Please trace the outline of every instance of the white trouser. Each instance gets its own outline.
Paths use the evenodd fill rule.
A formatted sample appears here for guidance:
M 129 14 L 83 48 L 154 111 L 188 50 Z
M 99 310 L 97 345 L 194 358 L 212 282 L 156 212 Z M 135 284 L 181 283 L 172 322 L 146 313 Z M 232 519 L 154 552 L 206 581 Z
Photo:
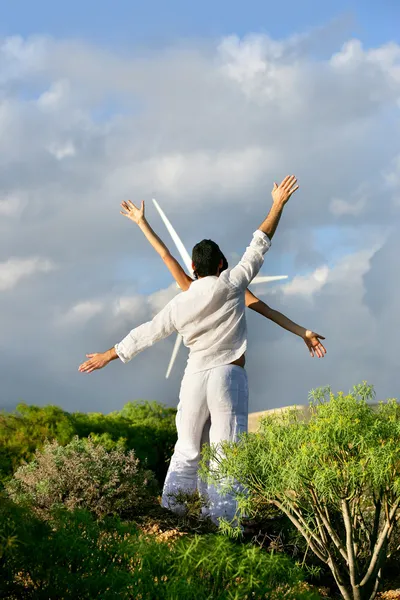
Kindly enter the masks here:
M 197 476 L 202 443 L 207 442 L 208 424 L 209 420 L 209 444 L 217 444 L 222 441 L 236 441 L 240 433 L 247 432 L 248 416 L 248 386 L 246 370 L 236 365 L 226 365 L 197 373 L 185 375 L 182 381 L 176 419 L 178 438 L 164 485 L 162 500 L 162 505 L 177 512 L 182 511 L 182 506 L 174 503 L 174 495 L 180 490 L 191 493 L 202 488 Z M 236 503 L 232 494 L 220 495 L 214 486 L 208 484 L 207 491 L 210 504 L 209 515 L 216 524 L 220 516 L 232 521 L 236 511 Z

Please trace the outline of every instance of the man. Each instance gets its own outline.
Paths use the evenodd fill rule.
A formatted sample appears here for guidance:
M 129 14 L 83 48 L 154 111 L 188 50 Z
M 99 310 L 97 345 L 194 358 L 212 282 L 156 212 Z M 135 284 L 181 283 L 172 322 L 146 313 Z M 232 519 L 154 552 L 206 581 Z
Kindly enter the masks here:
M 162 504 L 178 511 L 182 508 L 172 499 L 178 491 L 192 492 L 197 489 L 197 475 L 203 429 L 207 419 L 211 417 L 210 444 L 217 444 L 225 440 L 236 441 L 239 435 L 247 430 L 248 410 L 248 389 L 244 355 L 247 344 L 247 333 L 245 317 L 245 290 L 260 270 L 287 201 L 298 188 L 295 176 L 287 176 L 279 186 L 275 183 L 272 191 L 273 203 L 268 215 L 256 231 L 240 262 L 233 269 L 223 270 L 223 259 L 218 246 L 210 240 L 204 240 L 195 246 L 192 253 L 193 269 L 196 279 L 187 291 L 175 297 L 150 321 L 132 330 L 122 341 L 106 352 L 87 355 L 88 360 L 79 366 L 79 371 L 88 373 L 101 368 L 117 358 L 127 362 L 144 349 L 174 332 L 178 332 L 189 349 L 188 364 L 182 381 L 176 421 L 178 438 L 164 485 Z M 221 517 L 232 520 L 236 511 L 236 504 L 233 496 L 221 497 L 211 485 L 209 490 L 210 516 L 215 523 Z

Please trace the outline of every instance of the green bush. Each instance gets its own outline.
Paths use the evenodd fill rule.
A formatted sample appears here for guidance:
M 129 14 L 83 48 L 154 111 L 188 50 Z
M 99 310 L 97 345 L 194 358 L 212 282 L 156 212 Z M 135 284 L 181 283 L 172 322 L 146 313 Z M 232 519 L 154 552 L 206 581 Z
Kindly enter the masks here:
M 222 536 L 210 535 L 201 537 L 187 535 L 174 542 L 160 541 L 153 537 L 143 535 L 135 526 L 122 523 L 116 518 L 97 521 L 86 511 L 57 511 L 50 522 L 39 521 L 26 507 L 19 507 L 6 500 L 0 503 L 0 540 L 4 534 L 14 536 L 15 541 L 0 558 L 0 597 L 15 600 L 22 598 L 38 600 L 92 600 L 96 599 L 169 600 L 239 600 L 268 598 L 272 600 L 312 600 L 318 596 L 302 586 L 303 572 L 286 557 L 270 554 L 249 545 L 235 543 Z
M 41 447 L 47 439 L 55 439 L 63 445 L 69 442 L 75 434 L 75 430 L 72 415 L 55 406 L 37 407 L 20 403 L 17 407 L 16 411 L 11 413 L 0 412 L 0 482 L 5 482 L 21 464 L 31 459 L 37 447 Z
M 176 439 L 175 416 L 177 410 L 160 405 L 155 402 L 130 402 L 121 410 L 105 415 L 101 413 L 69 413 L 55 406 L 36 407 L 20 403 L 14 413 L 0 413 L 0 485 L 5 483 L 19 466 L 32 458 L 36 449 L 41 449 L 46 441 L 56 440 L 60 445 L 66 445 L 77 435 L 81 438 L 91 437 L 101 443 L 109 450 L 116 449 L 134 450 L 138 459 L 154 472 L 160 485 L 163 483 Z
M 88 512 L 82 511 L 68 512 L 59 510 L 48 523 L 40 520 L 27 508 L 17 506 L 4 499 L 0 504 L 0 539 L 13 538 L 13 543 L 3 550 L 3 555 L 0 561 L 0 597 L 9 600 L 18 600 L 22 598 L 36 600 L 83 599 L 134 598 L 129 560 L 125 553 L 125 537 L 127 529 L 116 520 L 106 520 L 98 523 Z
M 366 402 L 374 398 L 373 388 L 364 383 L 355 387 L 349 395 L 331 393 L 329 389 L 318 390 L 312 393 L 311 415 L 309 421 L 304 421 L 295 409 L 282 414 L 265 417 L 258 433 L 245 435 L 237 444 L 224 443 L 220 448 L 211 448 L 204 458 L 212 464 L 212 478 L 229 488 L 235 478 L 247 492 L 238 495 L 240 511 L 254 516 L 271 506 L 276 507 L 286 515 L 305 539 L 309 547 L 319 559 L 329 567 L 343 597 L 347 600 L 373 599 L 376 594 L 389 551 L 389 545 L 400 514 L 400 407 L 394 399 L 380 404 L 377 411 Z
M 33 461 L 19 468 L 6 486 L 7 493 L 17 503 L 28 503 L 38 514 L 47 515 L 53 508 L 62 504 L 69 510 L 80 508 L 87 509 L 99 518 L 109 515 L 128 515 L 134 512 L 152 499 L 155 492 L 154 477 L 150 471 L 145 471 L 139 467 L 139 462 L 132 450 L 127 453 L 120 449 L 106 450 L 103 446 L 88 439 L 76 438 L 64 447 L 55 441 L 46 443 L 42 450 L 37 450 Z
M 83 437 L 95 434 L 100 436 L 106 434 L 109 443 L 122 444 L 126 450 L 133 449 L 139 460 L 155 473 L 158 483 L 162 485 L 165 477 L 176 440 L 176 430 L 175 421 L 176 409 L 170 408 L 154 402 L 131 402 L 126 404 L 122 410 L 104 415 L 100 413 L 72 413 L 76 436 Z

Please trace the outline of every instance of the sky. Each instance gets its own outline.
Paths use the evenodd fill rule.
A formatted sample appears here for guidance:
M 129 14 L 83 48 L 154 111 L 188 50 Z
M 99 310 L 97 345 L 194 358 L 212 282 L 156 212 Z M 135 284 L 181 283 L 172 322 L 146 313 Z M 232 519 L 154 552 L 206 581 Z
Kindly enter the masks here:
M 216 239 L 231 263 L 239 259 L 253 232 L 270 208 L 272 183 L 294 172 L 301 188 L 287 206 L 261 274 L 288 274 L 288 281 L 252 287 L 261 299 L 302 325 L 326 336 L 327 355 L 323 360 L 311 359 L 303 342 L 249 310 L 247 366 L 252 411 L 307 402 L 309 390 L 326 384 L 343 391 L 364 380 L 374 385 L 379 399 L 398 396 L 396 332 L 399 328 L 400 280 L 398 276 L 400 188 L 400 61 L 399 6 L 394 2 L 324 2 L 316 9 L 311 2 L 193 2 L 70 2 L 61 9 L 53 2 L 1 2 L 0 55 L 0 408 L 21 402 L 60 405 L 67 410 L 112 411 L 135 399 L 156 400 L 175 407 L 187 356 L 184 348 L 169 381 L 164 376 L 175 339 L 164 340 L 126 365 L 116 361 L 100 372 L 85 376 L 76 370 L 87 352 L 105 351 L 123 338 L 130 329 L 153 317 L 177 291 L 165 267 L 134 225 L 119 214 L 121 200 L 145 201 L 149 221 L 169 245 L 168 235 L 150 200 L 155 196 L 189 249 L 201 238 Z

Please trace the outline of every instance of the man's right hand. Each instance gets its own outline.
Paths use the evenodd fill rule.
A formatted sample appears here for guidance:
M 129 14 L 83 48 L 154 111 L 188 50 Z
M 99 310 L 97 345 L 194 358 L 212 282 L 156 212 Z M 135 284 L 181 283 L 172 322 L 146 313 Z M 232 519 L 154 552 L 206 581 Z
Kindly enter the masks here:
M 293 193 L 299 188 L 296 177 L 294 175 L 285 177 L 279 186 L 275 182 L 271 193 L 273 200 L 274 204 L 285 205 Z
M 143 200 L 141 203 L 141 209 L 137 208 L 130 200 L 121 202 L 121 206 L 125 211 L 120 211 L 120 215 L 121 214 L 134 222 L 139 225 L 141 223 L 145 220 L 145 205 Z

